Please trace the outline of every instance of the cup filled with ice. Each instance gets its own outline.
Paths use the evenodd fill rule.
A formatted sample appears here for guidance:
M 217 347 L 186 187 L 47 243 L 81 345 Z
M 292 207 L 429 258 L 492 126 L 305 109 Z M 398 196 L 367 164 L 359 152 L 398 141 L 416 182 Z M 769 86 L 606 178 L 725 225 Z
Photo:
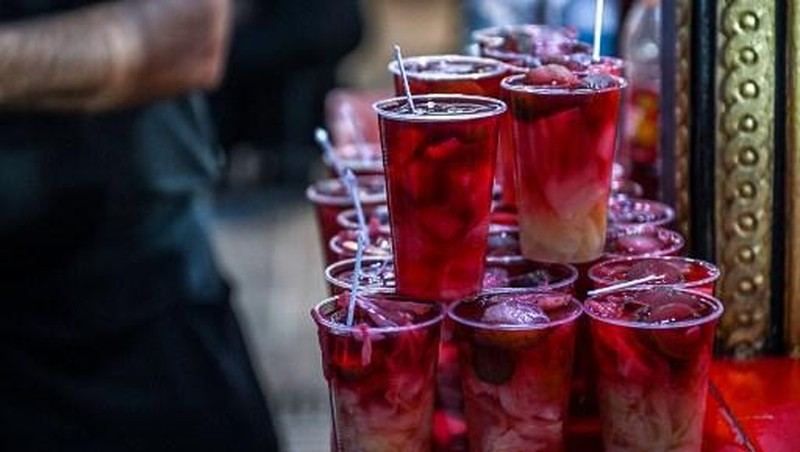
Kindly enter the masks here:
M 432 420 L 435 391 L 435 374 L 440 336 L 440 326 L 445 313 L 441 303 L 424 303 L 390 294 L 375 292 L 358 294 L 353 325 L 346 322 L 349 297 L 343 294 L 324 300 L 314 307 L 311 314 L 317 326 L 323 371 L 329 390 L 333 426 L 332 449 L 337 452 L 359 452 L 430 451 L 432 446 Z
M 411 92 L 418 95 L 439 93 L 466 94 L 493 97 L 498 98 L 500 91 L 500 82 L 510 71 L 509 66 L 497 60 L 473 56 L 457 55 L 428 55 L 404 58 L 403 63 Z M 399 96 L 404 95 L 404 86 L 398 62 L 393 60 L 387 67 L 393 75 L 395 94 Z
M 377 230 L 382 233 L 390 234 L 390 227 L 388 208 L 387 204 L 380 204 L 364 209 L 365 221 L 366 225 L 372 230 Z M 354 230 L 359 228 L 358 215 L 357 210 L 354 208 L 342 211 L 336 218 L 336 222 L 341 228 L 345 229 Z
M 416 107 L 413 112 L 405 98 L 388 99 L 374 104 L 378 115 L 384 156 L 397 288 L 398 293 L 427 300 L 452 301 L 477 293 L 481 288 L 486 250 L 499 121 L 506 108 L 503 102 L 487 97 L 458 95 L 426 95 L 412 97 Z
M 596 264 L 589 269 L 588 276 L 594 288 L 598 289 L 626 282 L 637 280 L 648 277 L 656 277 L 645 284 L 648 286 L 663 286 L 696 290 L 710 295 L 714 293 L 715 283 L 720 276 L 720 271 L 716 266 L 708 262 L 697 259 L 677 256 L 661 256 L 659 257 L 629 257 L 613 259 Z
M 608 227 L 604 256 L 605 259 L 613 259 L 622 257 L 671 256 L 679 254 L 686 242 L 680 233 L 661 227 L 645 224 L 622 227 Z
M 626 226 L 644 224 L 648 224 L 656 226 L 662 226 L 667 225 L 675 219 L 675 212 L 673 208 L 664 203 L 652 200 L 624 197 L 612 197 L 609 202 L 608 217 L 608 223 L 619 226 Z
M 336 165 L 351 169 L 356 176 L 377 175 L 384 173 L 382 156 L 379 143 L 355 143 L 333 147 L 334 152 L 332 156 L 325 154 L 323 159 L 330 177 L 336 177 Z
M 626 83 L 623 79 L 605 74 L 575 74 L 562 66 L 550 65 L 504 79 L 501 85 L 509 102 L 513 127 L 512 139 L 516 156 L 517 205 L 523 254 L 530 259 L 548 262 L 579 263 L 594 260 L 602 254 L 605 240 L 608 204 L 613 159 L 617 135 L 620 94 Z
M 306 197 L 314 203 L 320 237 L 320 243 L 324 253 L 325 265 L 329 265 L 337 260 L 337 256 L 330 250 L 328 245 L 331 239 L 341 228 L 337 223 L 337 216 L 343 211 L 354 207 L 353 200 L 346 185 L 338 178 L 319 180 L 310 185 L 306 191 Z M 357 193 L 361 203 L 365 210 L 377 205 L 386 203 L 386 184 L 383 176 L 374 175 L 358 177 L 357 182 L 358 186 Z
M 472 33 L 472 39 L 478 46 L 479 53 L 483 56 L 499 60 L 519 67 L 526 68 L 542 66 L 541 57 L 545 55 L 552 55 L 569 54 L 580 51 L 586 51 L 591 52 L 591 46 L 577 41 L 577 32 L 571 28 L 555 26 L 534 24 L 521 24 L 491 27 L 477 30 Z
M 368 256 L 362 258 L 359 284 L 360 288 L 393 290 L 395 286 L 395 274 L 393 261 L 391 256 Z M 353 277 L 355 273 L 356 258 L 349 258 L 334 263 L 326 267 L 324 274 L 329 290 L 332 295 L 350 291 L 353 285 Z
M 695 291 L 667 288 L 638 288 L 614 292 L 587 299 L 583 306 L 590 320 L 594 358 L 597 370 L 597 388 L 604 446 L 607 452 L 631 451 L 700 452 L 708 379 L 715 327 L 723 310 L 722 304 L 712 296 Z
M 337 256 L 338 261 L 356 257 L 359 244 L 358 241 L 360 233 L 358 230 L 350 229 L 340 230 L 329 242 L 329 247 Z M 380 229 L 369 229 L 367 235 L 367 241 L 362 251 L 364 257 L 390 257 L 392 254 L 390 233 L 385 232 Z
M 522 292 L 515 291 L 484 294 L 452 304 L 448 310 L 448 316 L 455 323 L 454 337 L 458 344 L 470 452 L 511 451 L 563 451 L 563 438 L 572 369 L 576 322 L 582 311 L 581 304 L 571 296 L 563 293 L 534 291 Z

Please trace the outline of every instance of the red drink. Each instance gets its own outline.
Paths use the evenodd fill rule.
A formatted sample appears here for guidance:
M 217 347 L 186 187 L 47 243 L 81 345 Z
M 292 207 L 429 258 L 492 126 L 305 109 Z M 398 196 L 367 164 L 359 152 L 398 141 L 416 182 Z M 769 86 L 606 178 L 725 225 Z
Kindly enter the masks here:
M 622 76 L 624 69 L 624 61 L 619 58 L 607 56 L 601 56 L 599 61 L 595 61 L 591 52 L 575 52 L 577 53 L 547 55 L 541 58 L 542 65 L 555 64 L 565 66 L 570 70 L 577 73 L 602 73 L 617 76 Z
M 541 65 L 540 56 L 547 55 L 568 54 L 580 51 L 591 51 L 591 46 L 577 41 L 575 31 L 570 28 L 530 24 L 523 24 L 488 28 L 474 31 L 472 35 L 473 40 L 478 44 L 480 55 L 487 57 L 497 59 L 516 66 L 524 68 L 537 67 Z
M 604 256 L 605 260 L 623 257 L 670 256 L 676 255 L 683 249 L 685 242 L 682 236 L 674 231 L 651 225 L 638 225 L 625 227 L 610 227 L 607 234 Z
M 713 297 L 697 292 L 662 288 L 654 289 L 645 288 L 608 293 L 585 301 L 585 310 L 589 317 L 598 381 L 597 387 L 601 418 L 603 440 L 606 452 L 630 451 L 700 452 L 702 444 L 702 432 L 709 370 L 716 324 L 723 310 L 722 304 Z
M 359 230 L 347 229 L 339 232 L 332 238 L 329 244 L 330 249 L 336 254 L 339 260 L 353 258 L 356 256 L 358 248 L 358 240 Z M 363 256 L 367 257 L 371 256 L 376 257 L 389 257 L 392 255 L 391 244 L 391 235 L 378 229 L 370 229 L 368 232 L 368 241 L 363 251 Z
M 548 262 L 578 263 L 594 260 L 602 254 L 605 238 L 609 191 L 616 139 L 620 92 L 625 85 L 624 80 L 604 74 L 577 75 L 560 66 L 547 66 L 524 75 L 510 76 L 503 80 L 502 87 L 506 91 L 513 119 L 513 140 L 517 161 L 517 202 L 523 254 L 530 259 Z
M 452 301 L 478 292 L 481 286 L 484 256 L 486 249 L 498 124 L 505 107 L 503 102 L 486 97 L 451 95 L 414 96 L 418 112 L 411 112 L 404 98 L 389 99 L 375 104 L 379 119 L 385 163 L 398 293 L 426 300 Z
M 340 229 L 336 221 L 337 215 L 346 209 L 353 207 L 353 203 L 346 186 L 338 179 L 325 179 L 314 183 L 307 188 L 306 195 L 315 205 L 320 237 L 326 265 L 329 265 L 337 260 L 336 255 L 329 249 L 328 245 L 331 239 Z M 376 205 L 386 203 L 385 181 L 382 176 L 364 176 L 358 178 L 358 192 L 362 205 L 366 209 Z
M 563 428 L 566 418 L 566 406 L 569 393 L 575 335 L 575 322 L 581 313 L 580 303 L 567 294 L 531 291 L 484 294 L 471 300 L 458 302 L 452 305 L 447 315 L 456 323 L 454 335 L 458 344 L 470 452 L 511 451 L 563 451 Z
M 608 221 L 617 226 L 625 226 L 641 224 L 648 224 L 656 226 L 662 226 L 671 223 L 675 217 L 674 209 L 666 204 L 652 200 L 628 198 L 624 197 L 615 197 L 610 200 L 609 204 Z
M 500 93 L 500 81 L 509 73 L 509 67 L 505 64 L 496 60 L 484 58 L 459 55 L 433 55 L 404 58 L 404 67 L 409 83 L 410 90 L 414 95 L 444 93 L 477 95 L 498 98 Z M 394 61 L 389 64 L 389 70 L 394 76 L 395 95 L 404 96 L 404 87 L 398 63 Z
M 632 257 L 609 260 L 598 264 L 589 269 L 588 275 L 595 288 L 600 288 L 653 275 L 663 275 L 660 279 L 648 282 L 647 286 L 659 286 L 697 290 L 709 294 L 713 294 L 715 282 L 720 276 L 718 268 L 708 262 L 689 258 L 671 256 L 673 257 Z
M 440 327 L 444 314 L 442 305 L 434 303 L 419 303 L 387 294 L 360 295 L 353 327 L 345 324 L 348 297 L 343 295 L 324 300 L 311 311 L 317 325 L 324 374 L 329 386 L 333 424 L 332 452 L 389 452 L 402 451 L 427 452 L 431 450 L 432 432 L 431 428 L 435 387 L 435 373 L 440 335 Z
M 361 276 L 358 287 L 370 289 L 391 289 L 395 287 L 395 278 L 394 265 L 391 257 L 370 256 L 362 258 Z M 338 261 L 328 266 L 325 270 L 325 278 L 329 286 L 329 290 L 332 295 L 342 293 L 350 290 L 352 286 L 355 267 L 355 258 Z
M 384 204 L 380 204 L 364 210 L 366 224 L 371 230 L 375 229 L 386 234 L 390 234 L 390 229 L 388 207 Z M 344 229 L 357 229 L 359 226 L 356 208 L 343 211 L 337 216 L 336 221 L 339 226 Z
M 350 168 L 356 176 L 377 175 L 384 173 L 382 156 L 379 143 L 359 143 L 340 146 L 334 148 L 334 157 L 340 165 L 346 168 Z M 324 155 L 323 160 L 327 167 L 329 177 L 336 177 L 335 166 L 328 156 Z

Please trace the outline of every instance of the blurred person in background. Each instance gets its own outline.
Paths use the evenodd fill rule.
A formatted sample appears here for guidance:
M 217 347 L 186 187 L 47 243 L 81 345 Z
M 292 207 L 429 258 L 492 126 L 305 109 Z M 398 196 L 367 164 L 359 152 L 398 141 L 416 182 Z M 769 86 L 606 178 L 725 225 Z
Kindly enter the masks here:
M 324 123 L 324 97 L 336 84 L 336 68 L 344 56 L 356 47 L 362 37 L 362 21 L 358 0 L 236 0 L 235 24 L 226 75 L 220 88 L 213 96 L 213 107 L 222 146 L 230 151 L 232 175 L 256 173 L 262 183 L 306 188 L 310 164 L 319 161 L 320 152 L 314 143 L 314 129 Z M 250 165 L 255 168 L 245 169 L 241 165 Z
M 0 334 L 0 451 L 270 451 L 278 449 L 269 413 L 229 302 L 229 288 L 215 267 L 206 229 L 210 213 L 206 195 L 219 169 L 219 156 L 213 144 L 207 111 L 199 92 L 216 86 L 223 71 L 230 18 L 229 0 L 3 0 L 0 4 L 0 298 L 3 306 Z

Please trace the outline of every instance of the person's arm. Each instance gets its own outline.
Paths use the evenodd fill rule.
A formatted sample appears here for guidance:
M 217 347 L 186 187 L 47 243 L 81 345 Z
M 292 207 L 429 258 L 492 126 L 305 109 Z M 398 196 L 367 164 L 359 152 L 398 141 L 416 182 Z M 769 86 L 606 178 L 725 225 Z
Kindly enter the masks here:
M 119 0 L 42 18 L 0 25 L 0 110 L 101 111 L 135 105 L 152 100 L 164 98 L 192 90 L 214 88 L 221 78 L 226 54 L 230 16 L 230 0 Z

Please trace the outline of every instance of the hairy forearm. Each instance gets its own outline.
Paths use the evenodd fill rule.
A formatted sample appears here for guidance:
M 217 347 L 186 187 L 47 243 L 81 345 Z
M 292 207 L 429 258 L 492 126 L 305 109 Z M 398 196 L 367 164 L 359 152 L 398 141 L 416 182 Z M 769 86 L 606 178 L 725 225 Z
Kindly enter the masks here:
M 70 110 L 101 111 L 133 105 L 193 90 L 214 87 L 221 75 L 226 49 L 230 9 L 229 0 L 119 0 L 63 14 L 0 26 L 0 110 L 43 110 L 66 111 Z

